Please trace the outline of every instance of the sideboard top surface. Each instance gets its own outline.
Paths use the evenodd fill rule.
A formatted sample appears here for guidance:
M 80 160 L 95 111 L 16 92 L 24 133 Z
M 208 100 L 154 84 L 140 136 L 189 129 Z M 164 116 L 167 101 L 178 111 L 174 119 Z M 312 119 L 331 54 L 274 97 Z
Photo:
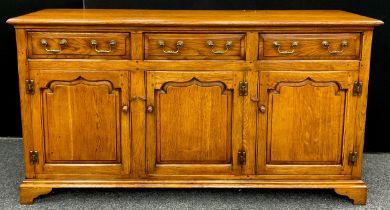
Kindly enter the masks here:
M 7 23 L 15 25 L 92 25 L 113 25 L 136 26 L 192 26 L 196 25 L 213 26 L 255 27 L 258 26 L 375 26 L 383 24 L 382 21 L 344 11 L 336 10 L 135 10 L 113 9 L 47 9 L 9 19 Z

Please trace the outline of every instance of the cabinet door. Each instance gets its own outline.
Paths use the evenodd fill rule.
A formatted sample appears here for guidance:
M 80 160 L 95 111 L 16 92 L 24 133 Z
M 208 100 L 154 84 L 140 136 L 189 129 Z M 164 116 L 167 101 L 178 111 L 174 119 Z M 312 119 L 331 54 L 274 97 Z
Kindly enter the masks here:
M 348 164 L 348 156 L 353 150 L 356 98 L 353 94 L 353 85 L 357 78 L 357 72 L 323 72 L 307 71 L 303 72 L 260 72 L 260 102 L 258 130 L 259 137 L 258 142 L 258 174 L 268 174 L 341 175 L 351 174 L 351 168 Z
M 242 98 L 238 93 L 238 83 L 241 78 L 240 73 L 228 72 L 147 72 L 147 144 L 146 148 L 147 158 L 147 174 L 152 175 L 219 175 L 236 174 L 240 173 L 241 169 L 237 162 L 237 153 L 242 145 Z
M 39 71 L 31 73 L 35 83 L 35 92 L 32 98 L 32 116 L 35 148 L 39 153 L 39 161 L 35 168 L 38 176 L 45 177 L 41 174 L 88 174 L 121 175 L 129 173 L 129 108 L 129 73 L 109 71 L 105 72 L 51 71 Z

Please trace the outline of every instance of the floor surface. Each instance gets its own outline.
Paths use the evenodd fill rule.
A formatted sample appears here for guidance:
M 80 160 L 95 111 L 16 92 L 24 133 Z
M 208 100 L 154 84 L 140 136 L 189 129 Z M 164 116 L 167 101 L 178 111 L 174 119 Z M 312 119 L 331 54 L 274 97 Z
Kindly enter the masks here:
M 264 189 L 244 189 L 240 191 L 236 189 L 55 189 L 48 195 L 37 198 L 33 205 L 20 205 L 18 198 L 18 186 L 24 177 L 22 154 L 22 139 L 0 138 L 0 209 L 115 209 L 135 209 L 139 210 L 152 209 L 264 209 L 317 209 L 390 209 L 390 153 L 384 154 L 364 154 L 364 161 L 363 178 L 369 188 L 367 206 L 355 206 L 345 197 L 336 195 L 332 190 L 286 190 Z

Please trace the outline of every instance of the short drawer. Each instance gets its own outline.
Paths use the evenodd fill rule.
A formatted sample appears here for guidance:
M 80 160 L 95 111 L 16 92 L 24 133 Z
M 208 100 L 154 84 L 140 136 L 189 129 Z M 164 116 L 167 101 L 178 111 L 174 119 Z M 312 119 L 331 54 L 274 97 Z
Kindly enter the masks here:
M 145 59 L 148 60 L 171 60 L 169 59 L 178 60 L 184 59 L 193 60 L 241 60 L 245 59 L 245 34 L 165 34 L 147 33 L 145 36 Z
M 360 33 L 335 33 L 333 34 L 260 34 L 259 59 L 308 59 L 331 60 L 354 59 L 352 60 L 360 59 Z
M 91 58 L 116 59 L 130 59 L 130 42 L 128 33 L 76 33 L 54 32 L 29 32 L 28 34 L 29 58 Z

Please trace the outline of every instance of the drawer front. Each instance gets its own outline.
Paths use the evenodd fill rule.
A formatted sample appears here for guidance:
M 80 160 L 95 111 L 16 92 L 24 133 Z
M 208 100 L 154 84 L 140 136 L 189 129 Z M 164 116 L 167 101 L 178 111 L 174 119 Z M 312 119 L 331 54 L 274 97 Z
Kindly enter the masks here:
M 145 60 L 167 60 L 174 59 L 179 60 L 183 59 L 194 60 L 245 60 L 245 34 L 152 34 L 150 33 L 145 35 Z
M 262 34 L 260 42 L 260 59 L 313 59 L 313 60 L 317 59 L 330 60 L 334 59 L 338 60 L 343 59 L 351 59 L 355 60 L 360 59 L 360 33 L 352 33 L 348 34 L 344 33 L 336 34 Z
M 29 57 L 32 58 L 93 58 L 116 59 L 130 59 L 130 48 L 129 33 L 78 33 L 44 32 L 31 32 L 28 34 L 29 40 Z

